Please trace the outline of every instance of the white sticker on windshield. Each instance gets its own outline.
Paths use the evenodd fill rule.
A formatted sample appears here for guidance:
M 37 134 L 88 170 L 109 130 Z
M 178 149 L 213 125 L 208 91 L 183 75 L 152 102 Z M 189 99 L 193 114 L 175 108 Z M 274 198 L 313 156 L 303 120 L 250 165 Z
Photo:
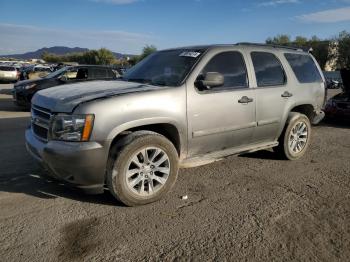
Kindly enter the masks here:
M 185 51 L 186 52 L 182 52 L 179 56 L 188 57 L 196 58 L 202 53 L 197 52 Z

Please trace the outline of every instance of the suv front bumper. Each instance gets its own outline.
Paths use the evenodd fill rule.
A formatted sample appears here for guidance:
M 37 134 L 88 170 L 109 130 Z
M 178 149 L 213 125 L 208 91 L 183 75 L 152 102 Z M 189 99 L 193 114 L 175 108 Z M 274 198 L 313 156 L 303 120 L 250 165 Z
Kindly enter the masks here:
M 56 178 L 83 189 L 88 192 L 93 193 L 102 193 L 103 191 L 105 180 L 105 175 L 108 157 L 108 149 L 101 144 L 96 142 L 74 142 L 52 141 L 44 142 L 36 137 L 30 127 L 25 131 L 26 147 L 29 153 L 39 162 Z

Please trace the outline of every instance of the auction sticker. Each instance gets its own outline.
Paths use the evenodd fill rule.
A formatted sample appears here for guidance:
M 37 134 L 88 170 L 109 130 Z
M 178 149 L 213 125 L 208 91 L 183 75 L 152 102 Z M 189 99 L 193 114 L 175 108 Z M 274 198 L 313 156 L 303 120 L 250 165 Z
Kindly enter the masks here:
M 187 57 L 197 58 L 201 53 L 197 52 L 187 51 L 183 52 L 178 56 Z

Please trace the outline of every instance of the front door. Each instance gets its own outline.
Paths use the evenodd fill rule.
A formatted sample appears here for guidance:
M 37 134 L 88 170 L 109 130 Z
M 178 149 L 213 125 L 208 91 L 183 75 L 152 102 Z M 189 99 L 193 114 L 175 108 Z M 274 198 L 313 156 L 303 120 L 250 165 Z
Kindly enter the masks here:
M 216 72 L 224 75 L 224 85 L 217 87 L 208 89 L 199 87 L 194 83 L 187 83 L 188 100 L 187 98 L 188 112 L 189 142 L 189 156 L 193 156 L 218 151 L 251 143 L 253 132 L 256 125 L 255 116 L 255 91 L 249 88 L 247 69 L 243 55 L 238 51 L 226 51 L 207 55 L 211 57 L 201 71 L 197 79 L 203 78 L 209 72 Z

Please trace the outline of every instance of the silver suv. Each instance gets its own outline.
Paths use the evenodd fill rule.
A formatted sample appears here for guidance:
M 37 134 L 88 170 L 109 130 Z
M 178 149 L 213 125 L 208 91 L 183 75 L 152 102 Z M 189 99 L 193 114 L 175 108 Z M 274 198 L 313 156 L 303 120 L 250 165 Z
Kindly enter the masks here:
M 146 204 L 160 199 L 171 189 L 176 180 L 179 167 L 191 167 L 205 164 L 227 156 L 271 148 L 287 159 L 295 160 L 303 156 L 310 143 L 311 123 L 316 124 L 325 116 L 322 110 L 325 100 L 325 80 L 321 70 L 312 55 L 297 49 L 252 44 L 200 46 L 173 49 L 156 52 L 129 70 L 122 79 L 114 81 L 98 81 L 61 86 L 40 91 L 32 99 L 32 126 L 25 131 L 28 151 L 50 170 L 55 177 L 94 193 L 102 193 L 105 185 L 118 200 L 129 206 Z

